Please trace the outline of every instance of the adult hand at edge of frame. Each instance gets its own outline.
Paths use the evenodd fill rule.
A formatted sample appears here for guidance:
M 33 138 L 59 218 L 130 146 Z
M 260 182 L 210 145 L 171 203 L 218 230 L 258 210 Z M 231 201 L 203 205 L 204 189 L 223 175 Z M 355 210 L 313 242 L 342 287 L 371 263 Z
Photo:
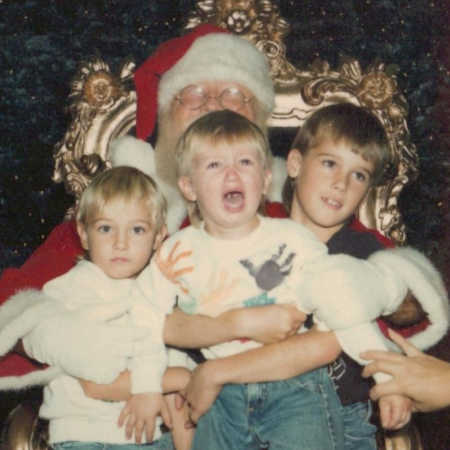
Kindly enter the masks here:
M 371 389 L 370 394 L 372 400 L 376 400 L 385 395 L 398 394 L 408 396 L 414 401 L 414 411 L 426 412 L 436 410 L 450 406 L 450 363 L 426 354 L 419 350 L 396 332 L 389 330 L 389 335 L 405 354 L 401 355 L 394 352 L 380 351 L 367 351 L 362 353 L 360 357 L 372 361 L 363 369 L 363 376 L 368 377 L 377 372 L 383 372 L 392 375 L 393 379 L 387 382 L 378 384 Z

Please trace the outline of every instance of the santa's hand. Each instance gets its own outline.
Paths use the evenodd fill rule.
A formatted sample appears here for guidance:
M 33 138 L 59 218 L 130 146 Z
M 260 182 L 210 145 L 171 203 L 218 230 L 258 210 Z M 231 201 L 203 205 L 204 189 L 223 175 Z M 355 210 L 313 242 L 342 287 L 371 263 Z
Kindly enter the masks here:
M 116 326 L 90 321 L 73 312 L 59 310 L 56 314 L 46 317 L 23 338 L 24 349 L 28 356 L 43 363 L 58 367 L 71 376 L 88 380 L 101 384 L 111 383 L 127 366 L 127 359 L 133 355 L 139 343 L 148 333 L 148 329 Z

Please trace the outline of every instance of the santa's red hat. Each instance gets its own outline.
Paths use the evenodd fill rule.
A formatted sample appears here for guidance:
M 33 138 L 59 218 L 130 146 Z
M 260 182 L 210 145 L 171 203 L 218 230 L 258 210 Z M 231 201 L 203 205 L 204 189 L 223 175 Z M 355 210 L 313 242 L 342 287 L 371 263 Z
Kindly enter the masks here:
M 225 30 L 209 24 L 202 24 L 184 36 L 172 39 L 163 43 L 136 71 L 134 78 L 137 96 L 136 134 L 139 139 L 145 139 L 152 134 L 156 123 L 157 112 L 168 106 L 178 91 L 190 84 L 194 84 L 203 81 L 230 81 L 240 83 L 250 90 L 265 108 L 270 112 L 274 107 L 274 92 L 267 62 L 263 54 L 251 43 L 240 37 L 230 34 Z

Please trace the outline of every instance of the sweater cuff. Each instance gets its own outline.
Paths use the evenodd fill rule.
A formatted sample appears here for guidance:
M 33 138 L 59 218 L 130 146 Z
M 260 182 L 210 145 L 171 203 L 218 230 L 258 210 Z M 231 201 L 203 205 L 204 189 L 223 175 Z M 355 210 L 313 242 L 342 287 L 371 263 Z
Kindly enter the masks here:
M 135 394 L 147 392 L 162 392 L 162 378 L 167 366 L 167 354 L 165 348 L 161 348 L 160 351 L 148 356 L 135 358 L 130 365 L 131 381 L 131 393 Z
M 154 370 L 135 370 L 131 372 L 131 393 L 136 394 L 148 392 L 162 392 L 162 375 Z

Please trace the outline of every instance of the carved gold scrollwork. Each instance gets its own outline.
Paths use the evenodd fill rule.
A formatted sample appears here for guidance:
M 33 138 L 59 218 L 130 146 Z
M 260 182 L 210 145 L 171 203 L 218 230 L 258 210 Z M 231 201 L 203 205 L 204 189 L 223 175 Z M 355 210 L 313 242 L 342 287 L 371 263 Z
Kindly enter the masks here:
M 55 168 L 53 178 L 54 182 L 64 182 L 67 192 L 75 196 L 75 205 L 67 212 L 66 217 L 72 217 L 77 203 L 81 194 L 92 178 L 108 165 L 107 155 L 109 142 L 115 137 L 124 134 L 134 126 L 135 120 L 136 98 L 134 90 L 129 86 L 135 66 L 133 62 L 126 62 L 122 67 L 118 76 L 112 73 L 108 65 L 98 58 L 82 63 L 72 82 L 69 110 L 73 119 L 64 137 L 55 147 Z

